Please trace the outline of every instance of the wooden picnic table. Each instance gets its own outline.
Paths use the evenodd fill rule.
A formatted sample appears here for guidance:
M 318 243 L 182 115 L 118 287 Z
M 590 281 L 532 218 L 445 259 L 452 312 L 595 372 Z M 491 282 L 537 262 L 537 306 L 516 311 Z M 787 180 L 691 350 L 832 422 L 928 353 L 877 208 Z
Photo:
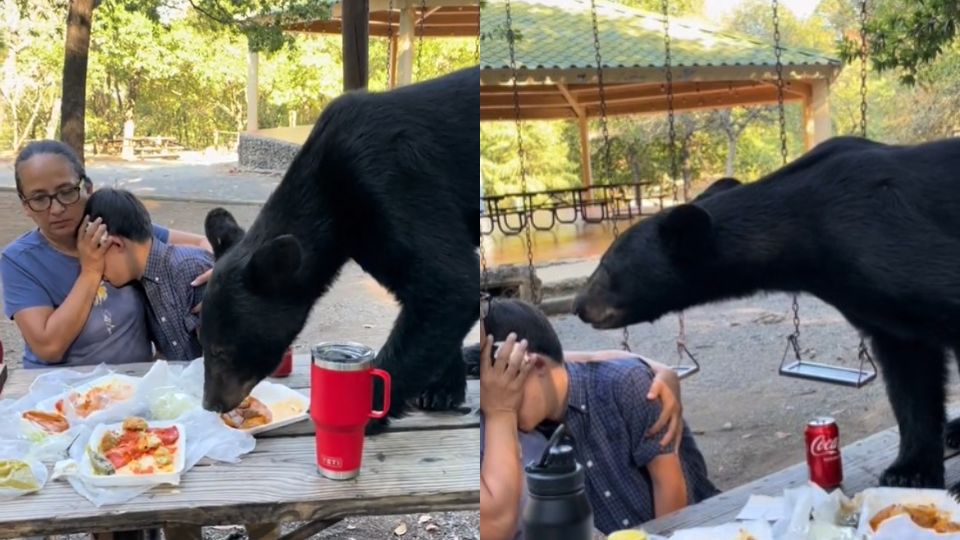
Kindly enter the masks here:
M 754 481 L 737 487 L 707 500 L 645 523 L 642 527 L 647 533 L 667 535 L 679 529 L 718 525 L 734 521 L 751 495 L 783 496 L 783 489 L 799 487 L 807 484 L 809 480 L 807 463 L 800 463 Z M 851 497 L 862 490 L 878 486 L 881 473 L 897 456 L 899 441 L 898 429 L 893 427 L 841 448 L 844 479 L 841 489 L 846 495 Z M 960 452 L 945 448 L 946 486 L 960 481 Z M 799 446 L 798 454 L 803 455 L 803 447 Z M 960 411 L 953 406 L 952 413 Z
M 460 411 L 440 413 L 412 412 L 408 417 L 394 421 L 388 432 L 365 440 L 363 462 L 360 477 L 349 481 L 332 481 L 317 475 L 312 421 L 308 420 L 258 435 L 257 447 L 235 464 L 215 462 L 205 459 L 183 475 L 179 486 L 159 486 L 123 505 L 97 507 L 78 494 L 66 481 L 51 481 L 40 491 L 0 504 L 0 538 L 71 533 L 80 531 L 99 532 L 165 527 L 168 538 L 185 539 L 200 538 L 200 525 L 246 524 L 250 538 L 278 538 L 278 523 L 286 521 L 309 522 L 298 530 L 283 536 L 283 540 L 304 539 L 347 516 L 475 509 L 479 506 L 479 381 L 470 380 L 466 405 Z M 16 398 L 26 394 L 34 379 L 49 369 L 13 369 L 0 398 Z M 309 354 L 296 354 L 290 377 L 271 380 L 307 394 L 309 390 Z M 118 373 L 144 375 L 152 363 L 110 366 Z

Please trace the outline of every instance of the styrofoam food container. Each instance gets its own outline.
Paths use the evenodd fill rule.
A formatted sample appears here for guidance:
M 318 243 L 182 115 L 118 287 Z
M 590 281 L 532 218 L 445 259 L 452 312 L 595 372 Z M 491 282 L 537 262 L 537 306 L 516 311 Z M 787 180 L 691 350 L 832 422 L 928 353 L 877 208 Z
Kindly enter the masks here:
M 166 483 L 175 485 L 179 484 L 180 477 L 185 467 L 186 441 L 186 434 L 183 424 L 171 421 L 148 421 L 148 428 L 159 428 L 176 427 L 179 432 L 179 438 L 177 442 L 177 450 L 175 454 L 173 472 L 137 475 L 122 474 L 108 475 L 98 475 L 93 471 L 89 455 L 85 448 L 80 465 L 79 474 L 88 485 L 103 487 L 121 487 L 159 484 Z M 107 431 L 122 431 L 122 422 L 112 424 L 101 424 L 95 427 L 88 442 L 88 448 L 96 450 Z

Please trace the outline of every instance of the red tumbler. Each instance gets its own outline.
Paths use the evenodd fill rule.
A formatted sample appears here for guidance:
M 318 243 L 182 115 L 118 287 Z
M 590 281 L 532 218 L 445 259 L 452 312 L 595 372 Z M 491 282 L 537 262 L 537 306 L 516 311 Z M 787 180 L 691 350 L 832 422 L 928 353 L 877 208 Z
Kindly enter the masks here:
M 365 428 L 369 419 L 377 419 L 385 417 L 390 408 L 390 375 L 386 372 L 372 367 L 375 354 L 372 348 L 352 342 L 322 343 L 312 349 L 311 384 L 311 400 L 310 413 L 316 428 L 317 469 L 320 475 L 335 480 L 345 480 L 355 478 L 360 472 Z M 371 411 L 373 396 L 373 377 L 380 377 L 383 381 L 383 410 Z

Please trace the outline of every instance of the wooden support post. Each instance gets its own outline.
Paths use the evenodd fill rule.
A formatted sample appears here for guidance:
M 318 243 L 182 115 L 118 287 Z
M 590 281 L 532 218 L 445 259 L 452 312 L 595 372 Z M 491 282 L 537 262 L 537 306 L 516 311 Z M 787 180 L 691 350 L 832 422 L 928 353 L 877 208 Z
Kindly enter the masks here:
M 397 84 L 398 51 L 398 39 L 396 33 L 391 37 L 390 54 L 391 56 L 390 61 L 389 84 L 389 88 L 394 88 Z
M 248 51 L 248 58 L 247 85 L 246 91 L 247 109 L 247 131 L 252 132 L 258 130 L 258 63 L 259 57 L 257 52 L 253 51 Z
M 397 47 L 398 55 L 396 85 L 401 86 L 410 84 L 412 81 L 414 56 L 415 13 L 415 9 L 409 2 L 401 8 L 400 15 L 398 38 Z
M 581 176 L 583 187 L 588 188 L 592 186 L 592 171 L 590 147 L 589 134 L 589 119 L 585 116 L 578 118 L 580 141 L 580 150 Z
M 369 18 L 369 0 L 352 0 L 342 3 L 342 39 L 344 82 L 344 91 L 367 88 L 369 71 L 368 72 Z
M 812 90 L 810 98 L 804 101 L 804 131 L 806 148 L 809 149 L 826 140 L 832 136 L 832 127 L 829 108 L 829 91 L 827 81 L 823 80 L 812 80 L 811 85 Z

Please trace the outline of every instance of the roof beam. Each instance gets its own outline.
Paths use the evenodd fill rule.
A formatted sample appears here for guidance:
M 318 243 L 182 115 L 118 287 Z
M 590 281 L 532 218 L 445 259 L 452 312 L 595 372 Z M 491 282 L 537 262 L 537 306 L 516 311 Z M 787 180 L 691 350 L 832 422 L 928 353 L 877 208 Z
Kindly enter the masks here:
M 572 95 L 564 84 L 556 85 L 558 91 L 560 92 L 579 118 L 583 119 L 585 115 L 585 109 L 579 104 L 577 99 Z

